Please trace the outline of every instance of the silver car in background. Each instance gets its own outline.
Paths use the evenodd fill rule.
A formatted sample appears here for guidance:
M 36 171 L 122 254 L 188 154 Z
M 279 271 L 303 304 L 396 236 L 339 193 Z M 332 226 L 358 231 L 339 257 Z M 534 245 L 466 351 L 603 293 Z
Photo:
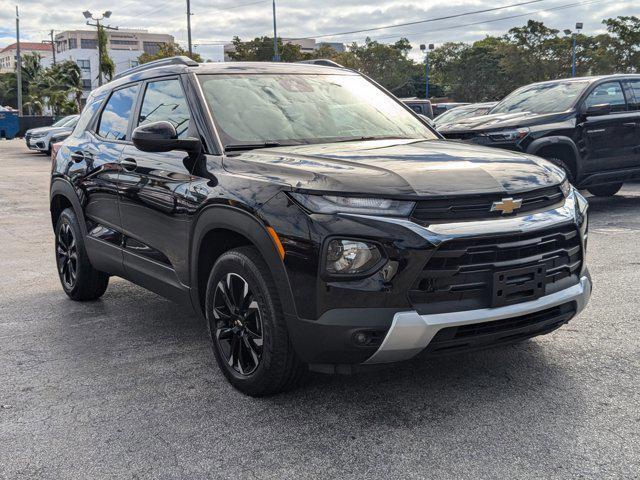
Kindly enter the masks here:
M 50 126 L 46 127 L 41 127 L 28 130 L 25 134 L 25 141 L 28 148 L 34 150 L 49 154 L 51 153 L 51 144 L 62 140 L 71 134 L 77 123 L 79 115 L 69 115 Z

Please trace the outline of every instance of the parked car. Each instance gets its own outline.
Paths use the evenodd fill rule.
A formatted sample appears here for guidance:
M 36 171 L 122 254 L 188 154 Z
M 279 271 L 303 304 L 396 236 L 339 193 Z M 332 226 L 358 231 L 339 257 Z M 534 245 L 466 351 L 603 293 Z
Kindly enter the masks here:
M 470 103 L 460 102 L 445 102 L 441 103 L 436 103 L 432 104 L 434 119 L 446 112 L 453 109 L 463 106 L 470 105 Z
M 51 151 L 52 137 L 55 136 L 58 142 L 62 136 L 71 134 L 78 120 L 79 115 L 70 115 L 61 119 L 50 126 L 31 129 L 26 131 L 25 136 L 25 141 L 28 148 L 32 150 L 36 150 L 50 155 Z
M 416 113 L 424 116 L 430 119 L 434 119 L 434 114 L 430 100 L 415 98 L 402 98 L 401 101 L 410 108 Z
M 487 114 L 498 102 L 484 102 L 482 103 L 477 103 L 456 107 L 445 112 L 440 115 L 434 120 L 434 124 L 437 128 L 444 125 L 458 122 L 463 119 L 466 119 Z
M 105 292 L 111 275 L 122 277 L 176 301 L 188 304 L 207 322 L 218 366 L 232 385 L 249 395 L 265 395 L 294 387 L 308 368 L 324 372 L 351 372 L 360 366 L 406 360 L 421 352 L 440 354 L 514 342 L 556 330 L 583 309 L 590 295 L 591 283 L 585 261 L 588 203 L 566 180 L 563 170 L 537 157 L 443 140 L 417 114 L 362 75 L 349 70 L 318 65 L 275 63 L 197 63 L 181 56 L 138 66 L 91 93 L 74 133 L 62 145 L 53 163 L 50 203 L 57 267 L 63 290 L 73 301 L 95 300 Z
M 498 104 L 485 116 L 466 120 L 439 128 L 439 132 L 451 139 L 459 139 L 478 144 L 534 154 L 547 159 L 564 170 L 573 184 L 598 196 L 614 196 L 626 181 L 640 179 L 640 74 L 630 74 L 577 78 L 537 83 L 523 87 L 515 91 Z

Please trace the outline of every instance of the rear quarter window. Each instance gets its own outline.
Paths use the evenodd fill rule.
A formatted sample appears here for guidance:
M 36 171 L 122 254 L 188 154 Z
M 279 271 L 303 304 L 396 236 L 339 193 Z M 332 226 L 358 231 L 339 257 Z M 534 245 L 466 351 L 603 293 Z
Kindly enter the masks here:
M 79 118 L 73 131 L 71 135 L 73 137 L 78 137 L 84 133 L 102 104 L 104 97 L 97 98 L 95 97 L 90 97 Z

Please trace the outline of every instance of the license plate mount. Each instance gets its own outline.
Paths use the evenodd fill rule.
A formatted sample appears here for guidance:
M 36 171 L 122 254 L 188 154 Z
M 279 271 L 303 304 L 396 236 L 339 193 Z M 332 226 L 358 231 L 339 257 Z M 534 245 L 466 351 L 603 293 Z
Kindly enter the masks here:
M 492 306 L 497 307 L 509 305 L 526 301 L 534 300 L 544 295 L 545 291 L 545 284 L 546 266 L 542 264 L 538 265 L 494 272 L 494 276 L 492 300 Z

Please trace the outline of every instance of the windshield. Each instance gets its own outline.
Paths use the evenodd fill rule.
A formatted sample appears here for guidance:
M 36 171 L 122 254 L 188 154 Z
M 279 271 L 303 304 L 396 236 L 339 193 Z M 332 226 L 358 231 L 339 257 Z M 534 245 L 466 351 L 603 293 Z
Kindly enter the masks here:
M 436 135 L 393 99 L 362 77 L 355 75 L 257 75 L 200 75 L 201 85 L 225 147 L 320 143 L 380 138 L 437 139 Z
M 448 110 L 440 115 L 435 119 L 435 123 L 438 125 L 446 123 L 451 123 L 457 120 L 472 116 L 477 110 L 482 110 L 478 107 L 466 107 L 458 107 Z
M 68 116 L 64 117 L 58 121 L 53 124 L 52 127 L 59 127 L 63 126 L 68 122 L 73 119 L 75 119 L 75 115 L 70 115 L 72 116 Z
M 500 113 L 506 113 L 529 112 L 536 114 L 541 114 L 558 112 L 562 112 L 570 109 L 575 103 L 588 84 L 588 81 L 566 81 L 525 86 L 513 92 L 494 107 L 489 114 Z

